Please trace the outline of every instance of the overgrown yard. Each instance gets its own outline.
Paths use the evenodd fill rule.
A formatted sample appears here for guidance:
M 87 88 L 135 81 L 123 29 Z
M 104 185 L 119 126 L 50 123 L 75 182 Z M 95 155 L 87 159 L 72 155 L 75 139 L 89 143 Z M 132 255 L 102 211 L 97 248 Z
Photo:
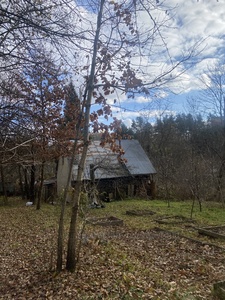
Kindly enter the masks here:
M 225 241 L 205 237 L 198 234 L 197 227 L 224 224 L 225 210 L 218 205 L 210 204 L 203 204 L 203 210 L 201 214 L 196 207 L 193 221 L 189 220 L 191 203 L 187 202 L 172 202 L 169 209 L 166 202 L 160 201 L 129 200 L 107 203 L 104 209 L 93 209 L 88 212 L 90 218 L 99 218 L 113 216 L 123 220 L 123 226 L 99 226 L 87 224 L 83 235 L 79 261 L 79 268 L 75 274 L 64 272 L 57 275 L 54 271 L 56 255 L 57 224 L 60 210 L 60 206 L 43 205 L 41 211 L 36 211 L 34 207 L 26 207 L 24 203 L 18 200 L 19 203 L 0 208 L 0 265 L 0 299 L 83 299 L 156 299 L 169 300 L 217 299 L 211 295 L 213 283 L 225 279 Z M 68 229 L 70 207 L 66 207 L 67 221 L 66 228 Z M 156 213 L 144 215 L 147 210 Z M 173 217 L 178 215 L 183 218 Z M 129 213 L 131 211 L 138 214 Z

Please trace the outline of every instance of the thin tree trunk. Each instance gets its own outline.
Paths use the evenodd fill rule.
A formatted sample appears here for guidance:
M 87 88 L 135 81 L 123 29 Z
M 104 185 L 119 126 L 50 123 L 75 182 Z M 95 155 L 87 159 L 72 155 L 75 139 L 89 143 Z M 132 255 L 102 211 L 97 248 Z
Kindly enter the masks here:
M 19 183 L 21 194 L 23 201 L 25 198 L 25 193 L 23 185 L 22 175 L 21 171 L 21 167 L 19 164 L 18 168 L 19 178 Z
M 74 272 L 76 268 L 76 256 L 77 236 L 77 222 L 79 206 L 80 192 L 82 182 L 77 182 L 75 186 L 74 197 L 74 204 L 73 204 L 71 217 L 69 234 L 69 238 L 67 250 L 67 254 L 66 269 L 72 272 Z
M 194 195 L 191 208 L 190 216 L 191 220 L 193 218 L 193 214 L 195 202 L 195 197 Z
M 103 7 L 105 0 L 101 0 L 98 14 L 97 23 L 97 28 L 95 34 L 94 47 L 90 74 L 86 89 L 87 95 L 87 99 L 85 103 L 86 110 L 85 111 L 84 139 L 84 144 L 81 159 L 79 163 L 78 170 L 77 181 L 75 187 L 75 191 L 73 197 L 73 203 L 71 219 L 69 233 L 68 245 L 67 250 L 67 256 L 66 269 L 72 272 L 75 271 L 76 265 L 76 236 L 77 218 L 79 206 L 80 194 L 82 182 L 82 177 L 84 169 L 87 152 L 89 144 L 89 130 L 90 110 L 93 88 L 94 90 L 94 78 L 95 74 L 96 62 L 98 47 L 98 43 L 102 19 Z
M 41 207 L 42 190 L 43 188 L 44 174 L 44 170 L 45 162 L 42 162 L 41 168 L 41 172 L 40 181 L 37 187 L 37 201 L 36 208 L 38 211 Z
M 34 203 L 33 204 L 35 203 L 35 172 L 36 170 L 35 165 L 33 165 L 31 166 L 30 181 L 30 201 Z
M 201 213 L 202 211 L 202 203 L 200 198 L 198 197 L 199 209 Z
M 63 258 L 63 249 L 64 229 L 64 217 L 66 204 L 69 188 L 71 184 L 71 180 L 73 167 L 77 145 L 77 137 L 76 139 L 73 146 L 72 153 L 71 161 L 70 163 L 68 177 L 66 186 L 64 190 L 63 196 L 61 204 L 61 209 L 59 223 L 58 231 L 57 250 L 57 263 L 56 268 L 57 272 L 60 272 L 62 270 Z M 80 124 L 81 127 L 81 117 L 79 122 Z M 78 133 L 77 131 L 77 135 L 78 137 Z M 81 128 L 79 126 L 79 129 L 78 130 Z
M 222 190 L 222 181 L 224 176 L 225 160 L 223 160 L 219 169 L 219 173 L 217 179 L 218 177 L 216 192 L 216 197 L 222 204 L 224 207 L 224 202 Z
M 82 153 L 81 159 L 78 166 L 78 173 L 74 191 L 72 199 L 73 203 L 72 212 L 69 231 L 69 235 L 67 251 L 67 256 L 66 269 L 69 271 L 74 272 L 76 268 L 76 247 L 77 241 L 76 237 L 77 237 L 76 233 L 77 223 L 78 214 L 80 198 L 80 194 L 82 185 L 82 176 L 83 174 L 88 147 L 89 142 L 87 141 L 84 145 Z
M 3 199 L 3 203 L 5 206 L 8 202 L 6 187 L 5 182 L 4 172 L 2 164 L 0 164 L 1 181 L 2 183 Z
M 83 113 L 84 107 L 82 106 L 78 122 L 76 126 L 75 141 L 73 145 L 72 151 L 72 155 L 69 167 L 69 169 L 66 187 L 65 187 L 61 204 L 61 209 L 59 223 L 58 231 L 57 250 L 57 262 L 56 269 L 58 273 L 62 270 L 63 258 L 63 249 L 64 229 L 64 217 L 66 204 L 68 193 L 71 183 L 71 181 L 73 166 L 75 160 L 75 156 L 77 147 L 79 134 L 81 127 Z M 57 169 L 58 167 L 58 162 L 57 164 Z
M 27 172 L 27 167 L 25 167 L 24 170 L 24 182 L 25 194 L 28 201 L 30 198 L 30 191 L 28 183 Z

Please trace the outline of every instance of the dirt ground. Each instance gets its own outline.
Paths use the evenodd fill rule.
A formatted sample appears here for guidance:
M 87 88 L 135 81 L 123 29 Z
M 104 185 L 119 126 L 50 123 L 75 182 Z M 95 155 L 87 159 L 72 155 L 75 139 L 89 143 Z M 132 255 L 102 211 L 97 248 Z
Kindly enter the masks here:
M 152 230 L 141 231 L 128 228 L 124 225 L 120 227 L 102 227 L 89 225 L 82 238 L 82 244 L 77 272 L 73 273 L 63 272 L 57 275 L 54 270 L 56 257 L 57 224 L 42 212 L 37 213 L 30 208 L 23 207 L 0 210 L 0 299 L 13 299 L 17 300 L 28 299 L 82 299 L 147 299 L 178 300 L 216 299 L 212 294 L 213 283 L 225 279 L 225 253 L 223 249 L 211 245 L 199 243 L 164 231 Z

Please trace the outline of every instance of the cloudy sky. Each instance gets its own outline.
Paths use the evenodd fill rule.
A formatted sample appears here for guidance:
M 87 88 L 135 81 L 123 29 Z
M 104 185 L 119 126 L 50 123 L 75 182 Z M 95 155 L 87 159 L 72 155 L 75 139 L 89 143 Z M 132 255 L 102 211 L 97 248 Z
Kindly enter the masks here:
M 198 57 L 198 62 L 189 70 L 185 73 L 182 81 L 183 87 L 179 92 L 180 96 L 173 96 L 172 99 L 175 103 L 174 108 L 182 110 L 181 100 L 187 97 L 190 92 L 197 91 L 202 88 L 202 83 L 197 79 L 202 76 L 207 76 L 207 70 L 209 66 L 212 66 L 216 63 L 224 64 L 225 60 L 225 13 L 225 0 L 194 0 L 182 1 L 171 0 L 166 1 L 177 7 L 174 21 L 177 26 L 176 30 L 171 30 L 170 34 L 171 38 L 169 48 L 173 55 L 174 48 L 176 52 L 180 46 L 179 52 L 181 49 L 182 45 L 191 43 L 194 41 L 202 41 L 201 45 L 202 50 Z
M 185 112 L 186 113 L 191 112 L 186 104 L 186 100 L 192 97 L 196 97 L 203 87 L 198 77 L 207 77 L 207 68 L 217 63 L 225 64 L 225 0 L 161 0 L 158 4 L 174 8 L 172 10 L 168 10 L 169 14 L 169 19 L 168 27 L 162 31 L 163 36 L 171 57 L 174 61 L 188 49 L 194 45 L 198 45 L 198 55 L 188 61 L 186 65 L 187 71 L 171 82 L 169 87 L 170 92 L 163 90 L 158 90 L 148 98 L 141 95 L 133 99 L 129 99 L 123 94 L 117 94 L 112 96 L 111 103 L 113 103 L 113 99 L 117 98 L 117 103 L 112 107 L 114 116 L 124 120 L 125 124 L 129 126 L 132 120 L 141 115 L 153 120 L 157 116 L 173 113 Z M 156 64 L 162 60 L 162 55 L 159 50 L 159 55 L 155 54 L 154 60 Z M 143 18 L 143 27 L 145 20 L 144 15 Z M 176 77 L 175 71 L 172 76 Z M 150 68 L 154 68 L 153 64 Z
M 184 51 L 184 49 L 195 43 L 200 43 L 199 48 L 201 50 L 198 56 L 193 62 L 193 66 L 184 73 L 179 79 L 174 81 L 171 85 L 171 90 L 174 92 L 169 94 L 162 93 L 155 96 L 155 100 L 148 99 L 143 96 L 137 97 L 133 103 L 129 100 L 128 106 L 126 97 L 122 97 L 120 106 L 128 109 L 119 110 L 116 106 L 113 111 L 118 112 L 118 117 L 123 118 L 128 126 L 131 120 L 143 113 L 146 117 L 157 116 L 172 112 L 189 112 L 189 108 L 186 104 L 186 99 L 198 95 L 199 90 L 203 88 L 201 82 L 197 79 L 202 76 L 207 76 L 207 71 L 208 67 L 213 65 L 218 62 L 222 64 L 225 62 L 225 0 L 165 0 L 163 5 L 168 5 L 174 7 L 173 14 L 173 18 L 170 22 L 170 29 L 164 34 L 170 54 L 173 58 Z

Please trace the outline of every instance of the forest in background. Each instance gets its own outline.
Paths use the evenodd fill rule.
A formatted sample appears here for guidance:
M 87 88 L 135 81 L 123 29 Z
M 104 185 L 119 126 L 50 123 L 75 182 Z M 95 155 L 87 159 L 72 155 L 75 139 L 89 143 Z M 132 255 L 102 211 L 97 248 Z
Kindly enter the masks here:
M 224 189 L 225 153 L 224 149 L 225 145 L 225 133 L 223 123 L 219 117 L 211 116 L 205 121 L 200 115 L 194 116 L 190 114 L 181 114 L 174 116 L 165 116 L 157 120 L 155 124 L 151 124 L 144 117 L 140 117 L 133 121 L 132 127 L 128 129 L 125 125 L 121 125 L 123 133 L 134 138 L 138 139 L 142 146 L 153 163 L 157 171 L 157 196 L 162 199 L 175 199 L 180 200 L 191 199 L 195 199 L 200 202 L 206 200 L 224 202 Z
M 170 200 L 174 199 L 178 200 L 195 199 L 198 201 L 216 201 L 224 203 L 225 184 L 224 175 L 225 161 L 224 148 L 225 138 L 223 125 L 218 117 L 210 116 L 206 122 L 200 115 L 196 116 L 189 114 L 180 114 L 175 116 L 166 116 L 159 119 L 153 124 L 147 121 L 144 117 L 140 117 L 133 121 L 131 128 L 128 128 L 122 123 L 122 136 L 125 138 L 134 138 L 138 140 L 155 167 L 157 171 L 156 179 L 157 193 L 157 198 Z M 2 169 L 2 175 L 8 183 L 13 176 L 17 183 L 17 192 L 21 193 L 19 184 L 22 180 L 29 186 L 24 196 L 29 199 L 30 186 L 33 172 L 36 172 L 34 182 L 40 174 L 41 164 L 36 165 L 34 170 L 30 164 L 32 157 L 37 159 L 44 153 L 42 148 L 27 145 L 19 151 L 18 155 L 21 161 L 21 165 L 15 160 L 17 157 L 13 156 L 11 161 Z M 45 153 L 49 155 L 49 160 L 44 169 L 44 179 L 48 179 L 55 175 L 56 160 L 63 151 L 56 152 L 54 144 L 52 146 L 45 149 Z M 25 140 L 31 140 L 34 135 L 26 133 Z M 24 167 L 24 162 L 28 162 L 28 167 Z M 16 141 L 19 140 L 19 135 L 16 135 Z M 23 141 L 22 133 L 19 141 Z M 66 154 L 66 148 L 62 148 Z

